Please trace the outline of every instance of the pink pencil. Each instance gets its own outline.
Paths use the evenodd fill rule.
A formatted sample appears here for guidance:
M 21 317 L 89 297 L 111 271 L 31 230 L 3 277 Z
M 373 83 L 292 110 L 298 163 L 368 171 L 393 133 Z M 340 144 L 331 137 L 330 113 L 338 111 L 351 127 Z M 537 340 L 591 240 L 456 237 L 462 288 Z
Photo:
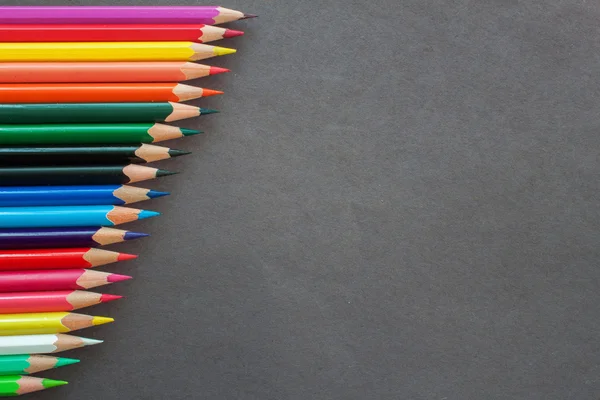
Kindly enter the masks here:
M 0 23 L 5 24 L 153 24 L 157 23 L 166 24 L 203 24 L 212 25 L 225 23 L 256 16 L 217 6 L 2 6 L 0 10 Z

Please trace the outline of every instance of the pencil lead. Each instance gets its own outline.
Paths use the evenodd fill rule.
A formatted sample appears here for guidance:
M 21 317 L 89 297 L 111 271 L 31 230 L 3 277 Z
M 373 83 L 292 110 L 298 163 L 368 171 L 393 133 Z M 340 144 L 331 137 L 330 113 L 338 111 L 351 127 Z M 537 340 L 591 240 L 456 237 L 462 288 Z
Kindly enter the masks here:
M 113 283 L 123 281 L 132 279 L 132 277 L 130 276 L 115 274 L 111 274 L 107 277 L 107 281 L 110 283 Z
M 202 131 L 195 130 L 183 128 L 180 128 L 181 132 L 184 136 L 190 136 L 203 133 Z
M 219 67 L 212 66 L 211 65 L 209 74 L 212 75 L 214 75 L 223 73 L 232 72 L 228 69 Z
M 165 170 L 160 169 L 156 172 L 156 176 L 159 177 L 167 176 L 172 175 L 178 174 L 178 172 L 176 172 Z
M 150 236 L 149 234 L 137 232 L 133 232 L 127 231 L 124 236 L 124 239 L 125 241 L 132 240 L 144 237 Z
M 142 210 L 138 215 L 138 220 L 140 220 L 150 218 L 161 215 L 159 212 L 144 210 Z
M 101 297 L 100 301 L 101 303 L 105 303 L 123 298 L 123 296 L 116 295 L 110 294 L 102 294 Z
M 219 111 L 217 110 L 204 108 L 200 108 L 200 111 L 201 115 L 217 113 L 219 113 Z
M 103 343 L 103 340 L 99 340 L 87 338 L 80 338 L 85 346 L 89 346 Z
M 76 364 L 80 362 L 80 360 L 78 359 L 64 358 L 60 357 L 62 358 L 57 358 L 56 365 L 55 363 L 55 368 Z
M 243 14 L 245 15 L 241 18 L 239 19 L 246 19 L 257 18 L 258 16 L 259 15 L 249 14 Z
M 244 33 L 245 32 L 231 29 L 226 29 L 225 33 L 223 35 L 224 38 L 230 38 L 244 35 Z
M 232 54 L 236 53 L 238 51 L 236 49 L 214 46 L 214 48 L 213 50 L 215 55 L 217 56 L 221 56 L 225 55 Z
M 207 97 L 211 96 L 224 94 L 224 92 L 216 90 L 208 89 L 203 89 L 202 97 Z
M 43 378 L 42 381 L 42 386 L 47 389 L 47 388 L 51 388 L 59 386 L 67 385 L 68 383 L 69 382 L 59 380 L 55 380 Z
M 105 317 L 101 317 L 95 316 L 92 318 L 92 322 L 93 326 L 96 326 L 114 322 L 114 320 L 113 318 Z
M 168 153 L 170 157 L 176 157 L 186 155 L 192 154 L 190 153 L 192 152 L 180 150 L 174 149 L 169 149 Z
M 150 190 L 147 194 L 147 196 L 151 199 L 170 195 L 170 193 L 168 192 L 163 192 L 152 190 Z M 159 174 L 158 176 L 160 176 Z M 160 173 L 160 170 L 159 171 Z
M 124 261 L 138 258 L 138 256 L 133 254 L 121 253 L 120 253 L 117 258 L 118 261 Z

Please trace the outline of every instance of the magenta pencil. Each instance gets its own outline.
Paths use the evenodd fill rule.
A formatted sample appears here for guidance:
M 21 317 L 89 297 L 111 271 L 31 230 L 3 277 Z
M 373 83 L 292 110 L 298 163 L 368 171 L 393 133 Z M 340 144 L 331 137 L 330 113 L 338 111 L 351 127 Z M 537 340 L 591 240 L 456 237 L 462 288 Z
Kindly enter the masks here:
M 5 24 L 148 24 L 167 24 L 171 23 L 184 24 L 200 24 L 215 25 L 253 17 L 256 16 L 217 6 L 2 6 L 0 10 L 0 23 Z

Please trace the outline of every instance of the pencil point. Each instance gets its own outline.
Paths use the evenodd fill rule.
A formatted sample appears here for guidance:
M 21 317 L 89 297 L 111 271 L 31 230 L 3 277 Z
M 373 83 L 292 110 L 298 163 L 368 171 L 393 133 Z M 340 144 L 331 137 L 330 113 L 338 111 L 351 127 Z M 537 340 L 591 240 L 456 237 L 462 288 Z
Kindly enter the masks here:
M 118 261 L 124 261 L 138 258 L 138 256 L 136 255 L 124 253 L 120 253 L 117 258 Z
M 200 108 L 200 111 L 201 115 L 217 113 L 220 111 L 212 109 Z
M 235 49 L 222 47 L 218 46 L 214 46 L 213 51 L 216 56 L 221 56 L 225 55 L 232 54 L 236 53 L 238 51 Z
M 124 236 L 124 239 L 125 241 L 132 240 L 144 237 L 150 236 L 149 234 L 137 232 L 131 232 L 127 231 Z
M 57 358 L 56 365 L 55 363 L 55 368 L 63 367 L 64 366 L 76 364 L 80 362 L 81 361 L 77 359 L 65 358 Z
M 42 378 L 42 384 L 45 389 L 49 388 L 66 385 L 69 383 L 65 381 L 64 381 L 48 379 L 44 378 L 43 380 Z
M 158 212 L 151 211 L 145 210 L 141 210 L 141 211 L 138 215 L 138 220 L 140 220 L 155 217 L 155 216 L 159 216 L 161 214 Z
M 157 169 L 156 176 L 159 177 L 168 176 L 178 174 L 178 172 L 169 171 L 167 170 L 159 169 L 158 171 Z
M 100 301 L 101 303 L 105 303 L 116 300 L 120 299 L 124 296 L 115 295 L 111 294 L 102 294 L 101 297 Z
M 243 14 L 245 15 L 241 18 L 239 19 L 246 19 L 257 18 L 258 16 L 259 15 L 249 14 Z
M 132 279 L 132 277 L 130 276 L 115 274 L 111 274 L 107 277 L 107 281 L 110 283 L 113 283 L 123 281 Z
M 203 89 L 203 93 L 202 96 L 205 97 L 224 94 L 224 92 L 216 90 L 208 89 Z
M 230 38 L 244 35 L 244 33 L 245 32 L 231 29 L 226 29 L 226 30 L 223 35 L 224 38 Z
M 113 318 L 105 317 L 100 317 L 94 316 L 92 320 L 92 324 L 95 326 L 101 325 L 114 322 L 114 320 Z
M 103 341 L 101 340 L 92 339 L 88 338 L 80 338 L 82 341 L 84 346 L 89 346 L 103 343 Z
M 147 196 L 151 199 L 157 198 L 169 195 L 171 194 L 168 192 L 163 192 L 152 190 L 150 190 L 147 194 Z M 160 176 L 162 175 L 157 175 Z M 160 173 L 160 170 L 159 171 Z
M 219 67 L 211 66 L 210 69 L 209 73 L 210 75 L 214 75 L 223 73 L 232 72 L 228 69 Z
M 170 157 L 176 157 L 191 154 L 191 152 L 174 149 L 169 149 L 168 153 Z
M 181 132 L 184 136 L 190 136 L 203 133 L 202 131 L 195 130 L 184 128 L 180 128 Z

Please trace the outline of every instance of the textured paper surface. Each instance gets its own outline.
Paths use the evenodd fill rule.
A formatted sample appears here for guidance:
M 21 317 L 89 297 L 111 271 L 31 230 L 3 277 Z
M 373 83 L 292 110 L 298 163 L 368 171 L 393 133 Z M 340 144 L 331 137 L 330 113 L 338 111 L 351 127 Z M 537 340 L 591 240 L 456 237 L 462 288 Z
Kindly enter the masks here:
M 103 270 L 135 275 L 135 280 L 110 287 L 110 292 L 126 295 L 127 299 L 85 311 L 116 318 L 116 323 L 80 333 L 106 340 L 106 344 L 64 354 L 82 359 L 82 363 L 43 375 L 71 381 L 71 385 L 29 397 L 35 399 L 363 400 L 367 399 L 438 400 L 596 400 L 600 391 L 598 337 L 600 331 L 598 244 L 600 93 L 598 89 L 600 44 L 600 5 L 589 1 L 341 1 L 246 1 L 223 2 L 223 6 L 259 14 L 260 18 L 229 25 L 247 32 L 245 37 L 214 43 L 238 48 L 238 53 L 207 62 L 232 69 L 233 73 L 195 82 L 227 93 L 191 103 L 223 112 L 178 125 L 206 130 L 207 136 L 169 142 L 169 146 L 195 151 L 194 155 L 157 164 L 183 173 L 139 186 L 172 191 L 173 196 L 142 204 L 165 216 L 125 226 L 153 233 L 153 237 L 109 249 L 140 253 L 139 260 L 111 265 Z M 111 4 L 107 1 L 48 1 L 43 4 Z M 127 4 L 170 4 L 140 1 Z

